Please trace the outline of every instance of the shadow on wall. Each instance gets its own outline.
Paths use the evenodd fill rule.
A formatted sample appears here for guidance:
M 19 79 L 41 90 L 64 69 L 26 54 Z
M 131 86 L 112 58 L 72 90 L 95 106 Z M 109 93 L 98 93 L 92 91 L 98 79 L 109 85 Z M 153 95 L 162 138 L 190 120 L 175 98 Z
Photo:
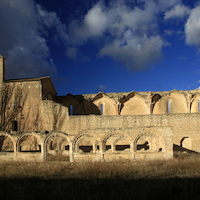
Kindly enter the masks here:
M 85 98 L 81 95 L 76 95 L 76 96 L 69 94 L 65 95 L 67 96 L 61 98 L 60 96 L 57 102 L 69 108 L 69 114 L 72 115 L 91 115 L 89 114 L 101 115 L 101 109 L 92 102 L 84 99 Z
M 192 154 L 194 157 L 198 157 L 200 156 L 200 152 L 199 154 L 198 152 L 187 149 L 175 144 L 173 144 L 173 154 L 174 158 L 179 158 L 190 157 Z

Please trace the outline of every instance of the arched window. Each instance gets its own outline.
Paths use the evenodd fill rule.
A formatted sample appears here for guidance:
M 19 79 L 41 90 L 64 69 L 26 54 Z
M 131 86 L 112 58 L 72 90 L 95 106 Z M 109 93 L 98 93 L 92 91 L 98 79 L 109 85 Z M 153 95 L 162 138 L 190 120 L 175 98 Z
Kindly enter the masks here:
M 103 115 L 103 104 L 101 104 L 101 115 Z
M 73 115 L 73 105 L 70 105 L 70 115 Z
M 167 101 L 167 113 L 170 113 L 170 101 Z
M 200 100 L 198 100 L 198 112 L 200 112 Z

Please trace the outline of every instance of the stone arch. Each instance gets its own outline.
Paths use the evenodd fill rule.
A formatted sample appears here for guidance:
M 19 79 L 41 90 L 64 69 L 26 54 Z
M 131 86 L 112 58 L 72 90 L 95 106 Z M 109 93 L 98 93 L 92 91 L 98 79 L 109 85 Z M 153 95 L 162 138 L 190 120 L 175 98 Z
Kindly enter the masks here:
M 159 133 L 145 132 L 136 136 L 136 138 L 134 140 L 134 150 L 135 152 L 142 151 L 161 152 L 165 152 L 165 142 L 163 138 Z
M 93 135 L 85 134 L 80 134 L 74 138 L 73 145 L 73 151 L 76 153 L 91 153 L 95 152 L 96 148 L 96 146 L 98 143 L 98 142 L 95 137 L 91 136 Z
M 151 105 L 150 112 L 152 115 L 154 108 L 154 107 L 156 103 L 161 97 L 161 95 L 160 94 L 156 94 L 152 96 L 152 97 L 151 103 L 152 101 Z
M 109 133 L 105 135 L 102 139 L 103 149 L 104 152 L 108 150 L 110 149 L 110 148 L 108 149 L 107 146 L 110 145 L 111 145 L 111 149 L 112 151 L 115 151 L 116 149 L 115 144 L 116 146 L 117 142 L 121 140 L 128 141 L 130 145 L 130 149 L 131 148 L 131 144 L 133 140 L 133 139 L 127 132 L 119 130 L 113 130 L 111 131 L 115 133 Z M 107 144 L 108 141 L 110 144 Z
M 72 115 L 78 115 L 85 114 L 84 110 L 84 106 L 82 101 L 81 101 L 75 96 L 71 94 L 68 94 L 59 102 L 63 105 L 67 107 L 68 107 L 69 111 L 69 114 Z
M 169 94 L 163 96 L 156 102 L 153 110 L 153 114 L 158 114 L 175 113 L 187 113 L 188 111 L 187 103 L 185 95 L 180 93 L 180 92 L 176 90 L 174 90 L 169 93 Z M 170 109 L 169 107 L 170 105 Z
M 149 111 L 147 106 L 143 97 L 138 94 L 134 92 L 132 92 L 126 97 L 128 98 L 124 98 L 121 100 L 122 106 L 120 114 L 123 115 L 142 115 L 149 114 Z
M 118 112 L 116 108 L 117 108 L 116 102 L 112 99 L 103 93 L 100 93 L 96 96 L 95 96 L 92 102 L 98 109 L 99 110 L 98 113 L 94 113 L 95 114 L 99 114 L 99 113 L 104 115 L 117 115 Z M 102 109 L 103 109 L 103 113 L 102 114 Z
M 5 132 L 0 132 L 0 151 L 3 152 L 13 152 L 15 151 L 16 143 L 12 136 L 9 134 Z
M 52 132 L 46 137 L 44 142 L 45 152 L 45 157 L 47 158 L 49 156 L 67 156 L 69 159 L 70 154 L 70 150 L 71 144 L 70 137 L 69 139 L 68 134 L 60 132 Z
M 200 111 L 200 93 L 196 93 L 193 97 L 192 99 L 191 108 L 191 113 L 198 112 Z
M 183 137 L 180 142 L 180 146 L 185 149 L 192 150 L 192 142 L 190 137 Z
M 126 152 L 130 151 L 130 145 L 131 141 L 128 141 L 125 137 L 121 137 L 117 139 L 116 139 L 114 143 L 115 149 L 117 151 L 126 151 Z
M 89 138 L 82 138 L 82 139 L 78 141 L 77 146 L 79 154 L 80 153 L 93 153 L 94 148 L 93 150 L 93 144 Z
M 38 134 L 34 133 L 25 133 L 18 138 L 17 143 L 17 151 L 20 152 L 42 152 L 43 146 L 43 142 L 41 138 Z

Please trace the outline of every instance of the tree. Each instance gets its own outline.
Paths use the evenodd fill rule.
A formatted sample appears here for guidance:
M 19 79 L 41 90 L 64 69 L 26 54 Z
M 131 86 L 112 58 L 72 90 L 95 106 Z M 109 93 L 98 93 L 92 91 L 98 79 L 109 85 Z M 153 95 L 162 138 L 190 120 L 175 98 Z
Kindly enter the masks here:
M 25 92 L 24 92 L 22 88 L 21 88 L 15 84 L 3 83 L 1 86 L 0 92 L 1 96 L 0 101 L 0 131 L 4 131 L 8 132 L 12 129 L 14 129 L 16 128 L 12 126 L 17 126 L 16 122 L 17 118 L 21 118 L 22 112 L 24 108 L 25 100 L 26 102 L 27 96 Z M 21 132 L 22 130 L 18 131 Z

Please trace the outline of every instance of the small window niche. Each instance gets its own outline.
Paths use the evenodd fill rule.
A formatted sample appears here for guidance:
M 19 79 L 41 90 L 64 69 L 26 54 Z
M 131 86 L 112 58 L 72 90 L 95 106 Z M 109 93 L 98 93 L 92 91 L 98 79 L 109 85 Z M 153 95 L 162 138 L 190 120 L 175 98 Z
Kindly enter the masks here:
M 70 105 L 70 115 L 73 115 L 73 105 Z
M 167 113 L 171 113 L 170 105 L 170 101 L 167 101 Z
M 101 115 L 103 115 L 103 104 L 101 104 Z
M 18 124 L 16 120 L 15 120 L 13 121 L 12 122 L 12 131 L 17 131 L 18 129 Z
M 200 100 L 198 100 L 198 112 L 200 112 Z

